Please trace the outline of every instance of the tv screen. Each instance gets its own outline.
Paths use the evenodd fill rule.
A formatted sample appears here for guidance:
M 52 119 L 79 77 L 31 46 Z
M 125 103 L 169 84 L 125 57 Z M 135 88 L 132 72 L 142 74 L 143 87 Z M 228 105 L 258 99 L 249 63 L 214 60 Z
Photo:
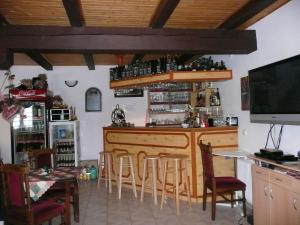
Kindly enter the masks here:
M 254 69 L 249 71 L 250 106 L 250 118 L 251 122 L 255 122 L 279 124 L 300 124 L 300 55 Z

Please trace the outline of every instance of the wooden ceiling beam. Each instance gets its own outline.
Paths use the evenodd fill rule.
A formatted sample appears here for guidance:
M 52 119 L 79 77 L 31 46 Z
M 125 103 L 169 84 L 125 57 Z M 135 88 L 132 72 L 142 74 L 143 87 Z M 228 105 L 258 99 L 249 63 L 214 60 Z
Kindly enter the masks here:
M 89 53 L 84 53 L 83 55 L 86 63 L 90 71 L 91 70 L 95 70 L 95 65 L 93 57 L 93 55 Z
M 180 0 L 161 0 L 158 6 L 155 11 L 154 15 L 153 15 L 149 25 L 149 27 L 154 28 L 163 28 L 165 24 L 177 6 Z M 136 60 L 142 61 L 141 60 L 143 59 L 144 55 L 145 54 L 138 54 L 133 57 L 132 63 L 136 62 Z
M 250 0 L 248 3 L 230 17 L 225 21 L 217 28 L 222 29 L 234 29 L 238 27 L 249 20 L 250 19 L 277 1 L 278 0 Z
M 137 29 L 133 33 L 131 29 L 127 33 L 114 31 L 114 32 L 103 33 L 96 35 L 86 35 L 81 29 L 78 34 L 68 35 L 45 35 L 41 33 L 33 35 L 22 35 L 20 31 L 18 35 L 0 35 L 0 47 L 16 50 L 34 50 L 42 52 L 76 51 L 118 53 L 193 53 L 202 52 L 220 54 L 246 54 L 256 50 L 256 35 L 255 31 L 251 30 L 240 31 L 236 30 L 184 30 L 156 30 L 150 29 L 146 31 Z
M 0 16 L 0 27 L 6 26 L 10 24 L 9 23 L 6 19 L 1 13 Z
M 53 66 L 40 54 L 36 52 L 34 53 L 25 52 L 29 57 L 42 67 L 47 70 L 53 70 Z M 7 69 L 11 66 L 13 65 L 13 53 L 10 51 L 7 52 L 6 49 L 3 49 L 3 54 L 5 54 L 7 56 L 2 58 L 4 61 L 5 62 L 0 62 L 0 67 L 3 69 Z M 0 15 L 0 27 L 5 28 L 12 26 L 9 23 L 1 13 Z M 1 54 L 0 56 L 1 58 Z
M 80 0 L 62 0 L 66 12 L 71 26 L 80 27 L 85 25 L 84 16 L 83 18 L 83 13 Z
M 28 56 L 34 61 L 46 70 L 53 70 L 53 67 L 51 63 L 50 64 L 46 58 L 45 58 L 40 54 L 36 52 L 25 52 L 27 56 Z
M 230 17 L 220 25 L 216 28 L 219 29 L 234 29 L 238 27 L 246 22 L 257 14 L 259 13 L 277 1 L 275 0 L 250 0 L 249 2 Z M 181 61 L 186 60 L 183 62 L 189 62 L 195 60 L 200 57 L 201 57 L 201 55 L 197 55 L 190 54 L 186 55 L 182 55 L 179 59 Z
M 156 28 L 162 28 L 165 24 L 177 6 L 180 0 L 161 0 L 150 22 L 149 27 Z

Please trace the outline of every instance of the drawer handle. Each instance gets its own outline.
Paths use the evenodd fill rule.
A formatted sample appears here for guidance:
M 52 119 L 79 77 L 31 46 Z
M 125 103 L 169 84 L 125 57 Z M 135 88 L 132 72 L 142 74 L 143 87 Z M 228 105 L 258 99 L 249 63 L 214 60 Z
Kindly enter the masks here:
M 270 189 L 270 197 L 273 199 L 274 198 L 272 194 L 272 189 Z
M 282 179 L 278 178 L 275 178 L 275 180 L 282 182 Z
M 264 193 L 266 197 L 268 195 L 267 192 L 267 187 L 265 185 L 264 189 Z
M 293 206 L 295 210 L 299 210 L 298 209 L 296 205 L 297 201 L 295 198 L 293 201 Z

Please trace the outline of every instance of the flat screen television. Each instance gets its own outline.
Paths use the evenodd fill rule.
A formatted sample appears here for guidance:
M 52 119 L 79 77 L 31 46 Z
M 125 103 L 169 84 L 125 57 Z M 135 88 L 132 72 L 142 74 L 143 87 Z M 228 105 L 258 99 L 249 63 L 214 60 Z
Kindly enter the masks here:
M 254 69 L 249 71 L 250 108 L 250 121 L 257 123 L 282 124 L 300 125 L 300 55 L 298 55 L 293 57 Z

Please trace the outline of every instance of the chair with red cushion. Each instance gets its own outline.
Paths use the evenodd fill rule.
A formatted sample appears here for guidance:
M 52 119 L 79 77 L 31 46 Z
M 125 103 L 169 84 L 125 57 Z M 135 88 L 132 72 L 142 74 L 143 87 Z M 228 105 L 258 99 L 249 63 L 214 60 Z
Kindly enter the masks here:
M 211 216 L 212 220 L 215 220 L 216 210 L 216 203 L 223 202 L 231 202 L 232 207 L 234 202 L 241 201 L 243 202 L 243 213 L 246 217 L 246 201 L 245 196 L 246 184 L 234 177 L 229 176 L 223 177 L 215 177 L 214 174 L 213 159 L 212 152 L 212 148 L 210 143 L 204 144 L 200 140 L 200 147 L 202 160 L 203 174 L 203 210 L 206 210 L 207 189 L 210 189 L 212 197 L 212 214 Z M 234 199 L 233 195 L 235 191 L 242 191 L 242 198 Z M 216 201 L 217 196 L 221 196 L 224 200 Z M 227 198 L 226 194 L 231 194 L 231 199 Z
M 28 168 L 24 165 L 20 165 L 4 164 L 0 166 L 0 172 L 2 180 L 2 193 L 4 197 L 4 216 L 5 222 L 9 224 L 24 225 L 39 225 L 46 221 L 51 222 L 51 219 L 60 215 L 61 217 L 61 224 L 70 225 L 69 205 L 68 201 L 62 203 L 58 203 L 54 201 L 48 200 L 40 200 L 36 202 L 33 202 L 30 197 L 29 183 L 28 178 Z M 65 191 L 66 197 L 69 200 L 69 192 Z M 66 189 L 68 189 L 68 185 L 66 185 Z
M 56 156 L 56 151 L 57 150 L 48 148 L 49 149 L 34 149 L 27 151 L 29 163 L 31 169 L 35 169 L 47 167 L 48 168 L 55 168 L 56 162 L 55 164 Z M 79 200 L 78 185 L 77 183 L 75 183 L 70 184 L 70 190 L 71 202 L 69 202 L 73 205 L 74 219 L 77 222 L 79 222 Z M 43 197 L 45 199 L 64 200 L 65 193 L 64 184 L 59 183 L 55 183 L 51 188 Z M 77 185 L 76 187 L 74 186 Z

